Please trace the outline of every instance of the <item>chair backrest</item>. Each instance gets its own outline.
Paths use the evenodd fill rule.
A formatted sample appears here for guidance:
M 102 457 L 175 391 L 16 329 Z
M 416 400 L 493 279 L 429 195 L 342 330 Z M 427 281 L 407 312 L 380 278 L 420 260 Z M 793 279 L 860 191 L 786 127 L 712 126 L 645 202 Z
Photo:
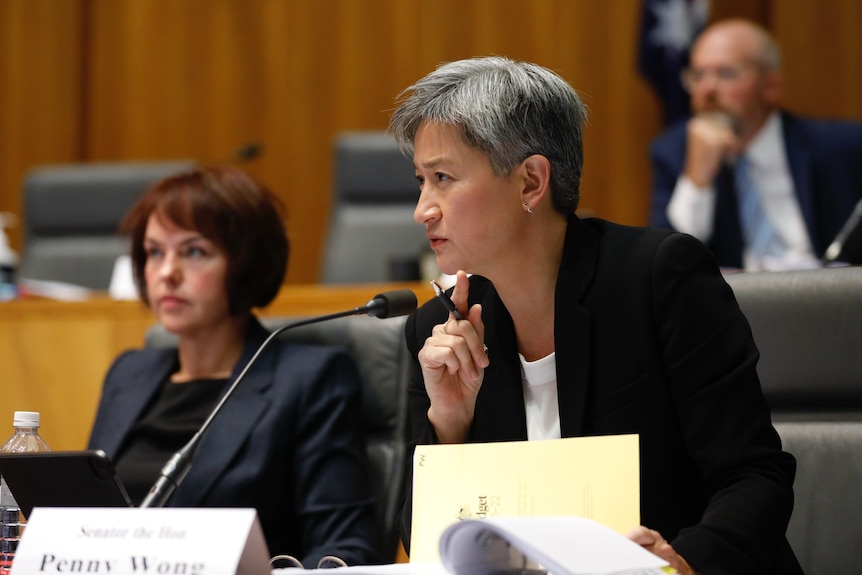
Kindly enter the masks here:
M 162 178 L 189 168 L 194 164 L 190 160 L 164 162 L 131 162 L 49 165 L 34 168 L 26 175 L 23 188 L 24 239 L 19 274 L 22 278 L 66 282 L 98 290 L 108 290 L 116 257 L 129 252 L 128 238 L 119 235 L 117 229 L 124 215 L 147 186 Z
M 827 575 L 835 573 L 856 573 L 859 569 L 859 545 L 862 534 L 862 447 L 862 421 L 777 421 L 775 426 L 781 436 L 783 448 L 797 458 L 797 470 L 794 486 L 795 503 L 787 533 L 787 537 L 806 575 Z
M 776 416 L 798 412 L 862 412 L 862 280 L 862 266 L 811 270 L 728 274 L 726 278 L 751 326 L 755 342 L 761 353 L 758 372 L 764 392 Z
M 421 255 L 429 249 L 425 229 L 412 219 L 419 191 L 411 159 L 402 153 L 393 137 L 383 132 L 347 132 L 337 136 L 334 145 L 334 194 L 328 233 L 323 260 L 322 283 L 362 283 L 421 279 L 417 277 L 395 277 L 390 269 L 406 262 L 417 263 Z
M 278 336 L 280 340 L 340 346 L 347 349 L 357 362 L 363 385 L 362 411 L 367 451 L 371 465 L 371 482 L 377 501 L 378 540 L 381 559 L 390 563 L 395 561 L 399 544 L 399 536 L 396 521 L 403 489 L 406 442 L 407 383 L 409 358 L 403 333 L 405 317 L 378 319 L 365 316 L 353 316 L 286 330 Z M 176 345 L 176 339 L 157 324 L 149 329 L 146 336 L 146 344 L 149 348 Z M 300 318 L 263 318 L 262 323 L 272 330 Z
M 754 338 L 761 354 L 758 370 L 764 393 L 771 406 L 774 424 L 781 437 L 784 449 L 796 457 L 797 471 L 794 485 L 795 503 L 787 533 L 788 539 L 807 575 L 858 572 L 858 544 L 862 526 L 862 384 L 862 268 L 828 268 L 819 270 L 741 273 L 726 277 L 751 325 Z

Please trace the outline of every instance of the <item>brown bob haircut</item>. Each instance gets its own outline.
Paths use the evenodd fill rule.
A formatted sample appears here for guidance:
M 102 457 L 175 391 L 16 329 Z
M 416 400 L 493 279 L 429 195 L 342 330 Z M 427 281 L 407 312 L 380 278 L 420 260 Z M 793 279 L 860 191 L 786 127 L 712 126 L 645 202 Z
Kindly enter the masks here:
M 140 299 L 149 306 L 144 270 L 147 258 L 144 241 L 147 224 L 151 215 L 184 229 L 197 231 L 225 252 L 228 262 L 226 285 L 230 313 L 235 316 L 249 312 L 252 308 L 266 306 L 275 298 L 284 279 L 289 255 L 289 245 L 283 220 L 283 206 L 276 196 L 240 169 L 229 167 L 203 167 L 165 178 L 150 187 L 128 212 L 120 225 L 120 231 L 130 234 L 134 278 Z

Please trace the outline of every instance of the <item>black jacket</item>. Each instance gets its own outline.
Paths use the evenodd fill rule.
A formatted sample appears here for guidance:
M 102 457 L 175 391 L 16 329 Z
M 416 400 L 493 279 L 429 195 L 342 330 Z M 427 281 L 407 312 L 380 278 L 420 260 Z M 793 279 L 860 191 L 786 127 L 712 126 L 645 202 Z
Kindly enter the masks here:
M 802 572 L 784 536 L 793 505 L 794 457 L 783 452 L 756 374 L 758 355 L 748 323 L 710 253 L 700 242 L 684 234 L 622 226 L 595 219 L 581 221 L 571 217 L 555 295 L 555 347 L 562 437 L 631 433 L 639 434 L 641 470 L 641 523 L 660 532 L 695 569 L 704 574 L 794 574 Z M 469 304 L 482 303 L 490 361 L 478 398 L 469 442 L 527 440 L 523 395 L 513 322 L 488 279 L 471 276 Z M 408 394 L 412 447 L 436 441 L 426 415 L 429 404 L 416 355 L 433 327 L 448 318 L 441 304 L 433 299 L 408 318 L 404 331 L 415 362 Z M 409 543 L 412 473 L 407 478 L 407 496 L 401 519 L 402 536 Z
M 273 342 L 260 356 L 203 436 L 188 474 L 167 503 L 173 507 L 255 507 L 271 554 L 291 554 L 312 568 L 323 555 L 334 554 L 355 565 L 375 562 L 374 501 L 367 478 L 367 466 L 360 414 L 360 380 L 353 360 L 344 352 L 334 348 Z M 177 349 L 142 349 L 121 355 L 108 372 L 89 446 L 116 458 L 134 424 L 169 375 L 177 368 Z M 232 382 L 269 333 L 256 321 L 251 322 L 245 350 L 232 375 Z

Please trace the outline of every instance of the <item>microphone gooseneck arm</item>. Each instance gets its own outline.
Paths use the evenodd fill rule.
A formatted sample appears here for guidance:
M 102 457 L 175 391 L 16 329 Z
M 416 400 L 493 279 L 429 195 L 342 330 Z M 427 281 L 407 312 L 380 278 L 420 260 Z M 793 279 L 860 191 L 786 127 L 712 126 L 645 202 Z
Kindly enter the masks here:
M 288 329 L 349 316 L 366 314 L 380 318 L 396 317 L 410 313 L 416 308 L 417 302 L 416 296 L 412 291 L 404 289 L 385 292 L 377 295 L 363 306 L 357 307 L 351 310 L 309 318 L 284 325 L 274 330 L 270 334 L 258 348 L 196 433 L 184 446 L 173 455 L 163 467 L 158 478 L 141 504 L 139 508 L 162 507 L 180 484 L 190 470 L 195 452 L 205 431 L 260 355 L 277 336 Z
M 841 254 L 847 240 L 857 227 L 862 219 L 862 199 L 860 199 L 847 219 L 837 235 L 824 253 L 824 265 L 830 264 L 836 261 Z

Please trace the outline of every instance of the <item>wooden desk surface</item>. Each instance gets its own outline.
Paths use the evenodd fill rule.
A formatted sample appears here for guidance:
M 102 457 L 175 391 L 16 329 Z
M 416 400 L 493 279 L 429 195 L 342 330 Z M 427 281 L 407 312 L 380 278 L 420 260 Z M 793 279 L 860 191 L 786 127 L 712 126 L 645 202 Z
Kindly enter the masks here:
M 53 450 L 85 449 L 97 406 L 103 380 L 109 366 L 121 351 L 142 346 L 144 333 L 155 322 L 151 312 L 138 301 L 113 301 L 104 295 L 84 302 L 62 302 L 34 299 L 0 303 L 0 442 L 12 433 L 13 412 L 17 410 L 40 411 L 42 420 L 42 434 Z M 378 293 L 392 289 L 409 288 L 415 292 L 420 304 L 433 297 L 433 289 L 426 283 L 385 284 L 337 286 L 333 285 L 286 285 L 272 304 L 257 314 L 262 317 L 318 315 L 353 309 L 364 304 Z

